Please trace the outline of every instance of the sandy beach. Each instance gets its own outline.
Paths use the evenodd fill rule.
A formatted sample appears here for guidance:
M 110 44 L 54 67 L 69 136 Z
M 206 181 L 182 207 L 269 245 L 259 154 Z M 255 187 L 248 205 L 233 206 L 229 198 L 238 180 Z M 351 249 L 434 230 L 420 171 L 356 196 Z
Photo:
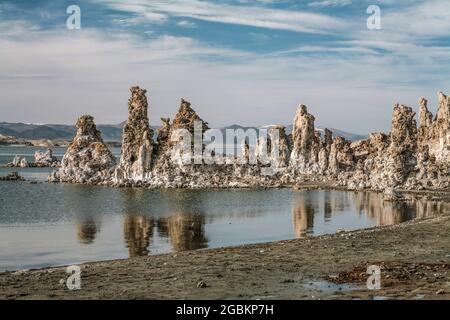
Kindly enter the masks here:
M 69 290 L 64 283 L 68 276 L 65 267 L 0 273 L 0 299 L 450 299 L 450 215 L 425 220 L 417 220 L 393 226 L 368 229 L 352 232 L 341 232 L 334 235 L 229 248 L 203 250 L 103 262 L 81 264 L 81 290 Z M 366 269 L 368 265 L 376 265 L 381 267 L 381 290 L 368 290 Z

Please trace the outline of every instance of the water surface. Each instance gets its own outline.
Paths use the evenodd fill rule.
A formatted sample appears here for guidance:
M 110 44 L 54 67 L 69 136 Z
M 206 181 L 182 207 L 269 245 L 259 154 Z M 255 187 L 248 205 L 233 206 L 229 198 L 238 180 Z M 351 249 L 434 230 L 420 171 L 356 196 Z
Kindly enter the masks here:
M 34 183 L 0 181 L 0 271 L 72 264 L 83 262 L 113 259 L 155 254 L 265 242 L 333 233 L 340 229 L 352 230 L 369 227 L 394 224 L 417 218 L 423 218 L 449 211 L 449 204 L 440 202 L 422 201 L 402 203 L 383 202 L 382 195 L 365 192 L 321 191 L 294 191 L 290 189 L 256 190 L 164 190 L 118 189 L 102 187 L 43 183 L 51 169 L 30 168 L 18 170 Z M 12 168 L 1 168 L 0 175 L 10 172 Z

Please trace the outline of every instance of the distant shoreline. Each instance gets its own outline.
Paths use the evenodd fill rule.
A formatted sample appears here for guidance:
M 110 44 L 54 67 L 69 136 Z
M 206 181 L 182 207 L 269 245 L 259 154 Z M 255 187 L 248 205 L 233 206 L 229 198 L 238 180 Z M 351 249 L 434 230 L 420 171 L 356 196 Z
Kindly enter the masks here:
M 65 148 L 69 146 L 71 142 L 70 140 L 29 140 L 12 137 L 7 137 L 0 135 L 0 147 L 34 147 L 47 148 L 60 147 Z M 116 147 L 121 148 L 121 142 L 117 141 L 106 141 L 105 144 L 109 147 Z

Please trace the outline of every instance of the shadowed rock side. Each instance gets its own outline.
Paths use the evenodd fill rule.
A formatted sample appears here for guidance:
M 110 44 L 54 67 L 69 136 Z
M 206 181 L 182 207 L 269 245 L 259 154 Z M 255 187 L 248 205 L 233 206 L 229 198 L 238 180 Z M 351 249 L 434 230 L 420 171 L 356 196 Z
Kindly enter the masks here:
M 78 119 L 76 124 L 77 134 L 69 146 L 66 153 L 63 158 L 61 163 L 61 167 L 50 175 L 49 181 L 54 182 L 87 183 L 85 184 L 107 184 L 111 179 L 116 164 L 116 160 L 101 138 L 101 134 L 97 129 L 92 116 L 84 115 Z
M 124 129 L 121 163 L 113 169 L 113 161 L 91 119 L 94 129 L 89 129 L 85 118 L 77 127 L 79 132 L 63 160 L 62 168 L 52 176 L 54 181 L 106 184 L 114 186 L 133 186 L 179 188 L 225 187 L 275 187 L 283 185 L 301 185 L 307 182 L 325 182 L 329 185 L 355 190 L 387 190 L 386 198 L 393 199 L 397 197 L 394 189 L 448 189 L 450 185 L 450 98 L 439 92 L 439 106 L 435 119 L 428 109 L 426 99 L 420 99 L 419 127 L 415 119 L 416 115 L 412 108 L 395 104 L 390 134 L 372 133 L 367 140 L 351 142 L 340 136 L 334 137 L 330 130 L 325 128 L 323 138 L 314 126 L 315 119 L 303 104 L 299 106 L 295 115 L 292 134 L 288 136 L 283 126 L 272 126 L 252 144 L 246 138 L 240 142 L 236 135 L 235 142 L 242 147 L 242 156 L 223 155 L 223 150 L 210 150 L 208 145 L 194 143 L 194 134 L 204 134 L 208 127 L 186 100 L 182 99 L 179 110 L 172 122 L 167 118 L 162 118 L 163 126 L 158 130 L 156 141 L 152 141 L 148 118 L 146 91 L 134 86 L 131 90 L 132 95 L 129 101 L 129 117 Z M 104 160 L 101 165 L 85 156 L 87 146 L 94 143 L 102 150 L 100 154 Z M 199 151 L 204 157 L 188 156 L 189 164 L 180 156 L 180 141 L 186 142 L 183 147 L 191 151 Z M 199 120 L 201 126 L 194 132 L 194 126 Z M 110 175 L 111 170 L 115 170 L 115 175 Z M 210 159 L 216 159 L 212 165 Z

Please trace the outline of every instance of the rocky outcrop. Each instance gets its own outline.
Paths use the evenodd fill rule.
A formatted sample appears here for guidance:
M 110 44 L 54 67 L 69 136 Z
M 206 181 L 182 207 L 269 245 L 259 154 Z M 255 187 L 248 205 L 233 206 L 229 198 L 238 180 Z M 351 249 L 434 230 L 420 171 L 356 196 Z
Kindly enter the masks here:
M 387 185 L 396 187 L 402 184 L 407 180 L 417 163 L 416 157 L 417 145 L 417 127 L 415 117 L 415 112 L 413 112 L 412 108 L 402 105 L 395 105 L 394 110 L 390 135 L 390 145 L 387 156 L 388 160 L 387 165 L 385 169 L 388 174 L 387 181 Z
M 40 151 L 36 151 L 35 153 L 35 157 L 34 166 L 39 167 L 55 167 L 59 165 L 59 163 L 58 159 L 54 156 L 53 157 L 53 153 L 51 149 L 46 149 L 48 150 L 44 152 Z
M 419 123 L 420 127 L 424 127 L 424 128 L 428 127 L 432 124 L 433 120 L 433 116 L 431 112 L 430 113 L 427 107 L 428 101 L 424 98 L 423 98 L 419 100 L 420 109 L 419 110 Z
M 292 166 L 302 172 L 306 172 L 307 169 L 315 165 L 315 156 L 314 154 L 317 149 L 317 138 L 314 125 L 315 119 L 313 115 L 309 114 L 305 105 L 300 105 L 297 110 L 294 120 L 292 137 L 293 143 L 293 147 L 290 161 Z
M 153 148 L 153 132 L 149 125 L 148 110 L 148 104 L 146 94 L 146 90 L 140 88 L 136 86 L 131 88 L 131 97 L 128 103 L 128 119 L 123 129 L 121 157 L 119 165 L 115 173 L 115 180 L 120 181 L 129 180 L 134 181 L 146 179 L 152 168 Z
M 13 159 L 13 161 L 12 162 L 7 164 L 7 167 L 26 168 L 31 166 L 30 165 L 26 158 L 22 156 L 16 155 Z
M 285 126 L 279 125 L 272 125 L 267 128 L 265 132 L 261 132 L 256 144 L 255 153 L 255 157 L 259 165 L 270 165 L 277 169 L 288 168 L 291 154 L 291 150 L 290 140 L 286 133 L 286 129 Z M 248 143 L 246 148 L 248 149 Z
M 290 142 L 288 137 L 286 134 L 286 130 L 285 126 L 279 125 L 269 127 L 268 134 L 270 139 L 272 162 L 276 168 L 287 168 L 289 165 L 291 152 L 290 147 Z
M 247 140 L 244 140 L 242 144 L 242 157 L 243 163 L 244 165 L 248 165 L 250 162 L 250 148 L 249 144 Z
M 169 118 L 162 118 L 163 126 L 158 130 L 157 145 L 156 162 L 154 171 L 158 174 L 173 176 L 174 170 L 178 167 L 186 165 L 185 169 L 191 168 L 189 164 L 202 164 L 201 155 L 198 159 L 194 159 L 194 156 L 202 153 L 204 149 L 202 141 L 204 132 L 209 129 L 208 124 L 200 118 L 198 114 L 191 108 L 191 103 L 181 98 L 180 108 L 171 124 Z M 199 127 L 195 128 L 196 124 Z
M 5 176 L 1 176 L 0 179 L 0 181 L 22 181 L 26 180 L 17 173 L 19 172 L 13 172 Z
M 60 164 L 57 158 L 53 156 L 51 148 L 45 152 L 37 151 L 35 153 L 35 162 L 28 162 L 25 157 L 16 155 L 11 163 L 9 163 L 5 166 L 10 167 L 22 168 L 33 167 L 56 167 Z
M 162 126 L 158 129 L 156 141 L 152 140 L 153 133 L 149 125 L 146 91 L 133 86 L 128 106 L 129 116 L 123 132 L 122 155 L 118 166 L 114 168 L 114 159 L 104 144 L 90 116 L 81 117 L 77 124 L 78 132 L 62 162 L 62 168 L 52 175 L 51 181 L 60 181 L 160 188 L 253 187 L 275 187 L 285 185 L 301 185 L 306 182 L 321 182 L 354 190 L 369 189 L 383 191 L 386 201 L 400 201 L 398 189 L 450 189 L 450 143 L 449 139 L 450 101 L 443 93 L 439 93 L 439 106 L 435 120 L 424 98 L 419 101 L 419 128 L 416 122 L 416 115 L 412 108 L 398 104 L 394 106 L 390 134 L 372 133 L 368 139 L 352 142 L 325 129 L 322 136 L 314 126 L 315 119 L 303 104 L 299 106 L 295 115 L 292 135 L 286 135 L 285 126 L 271 126 L 251 144 L 247 137 L 241 142 L 242 154 L 221 156 L 215 148 L 211 155 L 226 161 L 209 163 L 204 156 L 205 151 L 211 152 L 203 143 L 204 134 L 209 128 L 187 101 L 183 99 L 173 121 L 168 118 L 162 118 Z
M 328 169 L 330 174 L 337 174 L 341 172 L 347 172 L 355 167 L 355 162 L 353 150 L 351 147 L 351 142 L 340 136 L 336 136 L 333 140 L 330 150 L 329 161 L 329 167 Z
M 371 134 L 368 140 L 363 142 L 362 153 L 367 155 L 361 157 L 362 167 L 357 164 L 356 170 L 347 176 L 341 176 L 340 183 L 352 189 L 366 188 L 375 190 L 408 189 L 446 189 L 450 187 L 449 169 L 450 159 L 448 154 L 449 146 L 448 136 L 450 127 L 447 116 L 448 98 L 440 92 L 439 101 L 438 116 L 433 120 L 432 114 L 428 109 L 427 100 L 423 98 L 419 101 L 419 128 L 415 119 L 415 112 L 409 107 L 402 105 L 395 105 L 394 110 L 390 135 L 379 133 Z
M 434 120 L 431 112 L 428 111 L 426 99 L 421 99 L 420 104 L 420 110 L 417 146 L 417 161 L 418 169 L 417 179 L 422 188 L 444 188 L 450 185 L 448 176 L 450 171 L 450 98 L 441 92 L 438 94 L 439 100 L 439 105 L 436 117 Z
M 76 123 L 77 133 L 75 137 L 69 146 L 66 153 L 63 158 L 61 163 L 61 167 L 49 177 L 49 181 L 54 182 L 87 183 L 85 184 L 105 184 L 109 182 L 113 173 L 116 160 L 101 138 L 101 134 L 97 129 L 92 116 L 86 115 L 79 118 Z
M 328 169 L 331 150 L 331 148 L 333 141 L 332 133 L 329 129 L 325 129 L 324 132 L 324 138 L 320 143 L 320 149 L 318 155 L 318 163 L 321 173 L 325 173 Z

